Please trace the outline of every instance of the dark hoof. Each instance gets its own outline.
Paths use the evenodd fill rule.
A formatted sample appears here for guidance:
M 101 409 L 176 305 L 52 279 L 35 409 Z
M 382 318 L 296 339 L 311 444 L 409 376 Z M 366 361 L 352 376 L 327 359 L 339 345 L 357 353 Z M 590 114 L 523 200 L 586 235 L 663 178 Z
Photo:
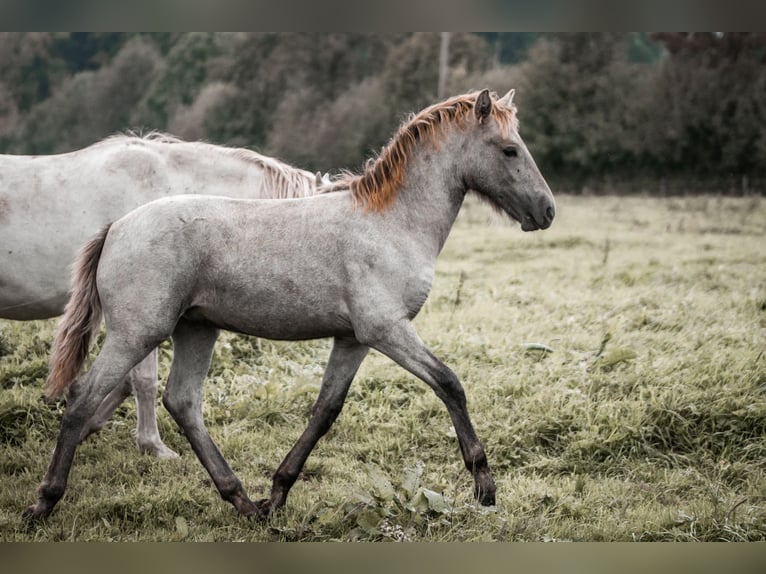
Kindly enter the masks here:
M 233 505 L 238 513 L 246 518 L 250 519 L 261 520 L 265 518 L 258 503 L 252 502 L 242 491 L 242 493 L 229 499 L 229 500 Z
M 495 493 L 484 493 L 479 497 L 479 501 L 481 505 L 486 506 L 494 506 L 496 503 Z
M 23 522 L 30 524 L 41 521 L 49 515 L 50 511 L 44 508 L 41 508 L 39 504 L 27 507 L 23 512 L 21 517 Z
M 259 501 L 255 503 L 250 502 L 248 508 L 237 508 L 236 511 L 242 516 L 248 520 L 251 520 L 260 523 L 266 522 L 269 517 L 268 509 L 264 503 L 268 503 L 268 500 L 264 501 Z
M 488 490 L 474 489 L 474 495 L 475 499 L 479 501 L 482 506 L 494 506 L 496 503 L 495 490 Z
M 261 520 L 265 520 L 269 518 L 272 514 L 273 510 L 270 499 L 261 499 L 255 503 L 257 510 L 258 515 Z

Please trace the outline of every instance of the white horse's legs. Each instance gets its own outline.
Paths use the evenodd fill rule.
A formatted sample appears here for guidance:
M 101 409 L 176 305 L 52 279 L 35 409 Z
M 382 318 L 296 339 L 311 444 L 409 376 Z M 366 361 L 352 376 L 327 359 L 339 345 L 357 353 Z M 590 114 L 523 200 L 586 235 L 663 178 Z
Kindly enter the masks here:
M 136 397 L 137 411 L 137 430 L 136 439 L 138 448 L 142 452 L 162 458 L 175 458 L 179 455 L 163 443 L 158 430 L 156 416 L 156 400 L 158 389 L 158 353 L 156 347 L 150 355 L 129 373 L 128 378 L 131 382 Z
M 100 430 L 112 415 L 115 410 L 133 391 L 136 397 L 137 413 L 136 439 L 138 448 L 142 452 L 162 458 L 175 458 L 179 455 L 163 443 L 157 427 L 155 403 L 158 389 L 157 362 L 157 352 L 155 348 L 149 355 L 130 372 L 123 383 L 109 393 L 99 407 L 96 413 L 88 422 L 82 432 L 80 440 L 84 440 L 89 435 Z

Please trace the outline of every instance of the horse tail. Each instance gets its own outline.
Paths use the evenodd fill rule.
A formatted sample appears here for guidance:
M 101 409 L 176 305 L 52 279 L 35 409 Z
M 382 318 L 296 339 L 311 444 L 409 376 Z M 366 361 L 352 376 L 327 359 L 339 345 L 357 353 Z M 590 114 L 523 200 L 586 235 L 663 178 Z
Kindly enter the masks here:
M 55 332 L 49 366 L 49 373 L 45 386 L 46 395 L 52 398 L 58 397 L 71 386 L 78 376 L 86 359 L 92 339 L 100 326 L 102 315 L 102 307 L 96 284 L 96 277 L 99 260 L 111 224 L 107 224 L 79 252 L 73 268 L 73 290 L 65 309 L 64 314 Z

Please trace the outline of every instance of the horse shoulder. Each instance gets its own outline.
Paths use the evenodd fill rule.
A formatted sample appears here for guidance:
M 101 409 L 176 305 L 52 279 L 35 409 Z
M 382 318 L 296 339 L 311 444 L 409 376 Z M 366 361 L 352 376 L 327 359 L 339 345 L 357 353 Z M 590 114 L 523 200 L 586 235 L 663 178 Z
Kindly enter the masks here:
M 411 320 L 418 314 L 430 293 L 434 278 L 434 261 L 411 244 L 407 245 L 378 236 L 371 232 L 365 235 L 355 234 L 356 240 L 344 254 L 344 264 L 349 275 L 349 307 L 357 319 L 355 324 L 370 327 L 371 334 L 386 327 L 379 322 L 404 319 Z

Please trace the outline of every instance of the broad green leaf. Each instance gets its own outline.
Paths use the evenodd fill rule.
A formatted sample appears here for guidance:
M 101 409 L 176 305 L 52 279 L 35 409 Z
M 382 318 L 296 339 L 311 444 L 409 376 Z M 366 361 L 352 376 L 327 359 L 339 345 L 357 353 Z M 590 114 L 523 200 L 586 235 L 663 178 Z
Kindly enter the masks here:
M 411 500 L 415 495 L 420 485 L 420 479 L 424 470 L 424 464 L 422 461 L 418 461 L 414 467 L 409 467 L 404 470 L 402 482 L 402 488 L 408 496 Z
M 422 489 L 420 489 L 416 495 L 412 502 L 413 511 L 417 514 L 427 513 L 429 509 L 429 502 Z
M 382 519 L 380 515 L 377 511 L 370 509 L 371 510 L 366 510 L 360 513 L 357 518 L 357 525 L 368 534 L 380 534 L 379 525 Z
M 423 494 L 427 500 L 429 509 L 437 513 L 442 514 L 451 512 L 452 509 L 450 505 L 442 495 L 433 491 L 427 489 L 423 489 Z
M 375 505 L 375 498 L 368 493 L 360 489 L 358 489 L 353 492 L 353 497 L 356 502 L 360 502 L 366 505 Z
M 373 495 L 378 499 L 384 501 L 389 501 L 393 499 L 394 495 L 394 489 L 387 477 L 380 468 L 374 465 L 368 464 L 367 469 L 368 477 L 370 481 Z
M 316 520 L 319 525 L 324 526 L 330 526 L 336 524 L 338 521 L 338 513 L 335 509 L 331 508 L 326 508 L 318 513 L 316 516 Z

